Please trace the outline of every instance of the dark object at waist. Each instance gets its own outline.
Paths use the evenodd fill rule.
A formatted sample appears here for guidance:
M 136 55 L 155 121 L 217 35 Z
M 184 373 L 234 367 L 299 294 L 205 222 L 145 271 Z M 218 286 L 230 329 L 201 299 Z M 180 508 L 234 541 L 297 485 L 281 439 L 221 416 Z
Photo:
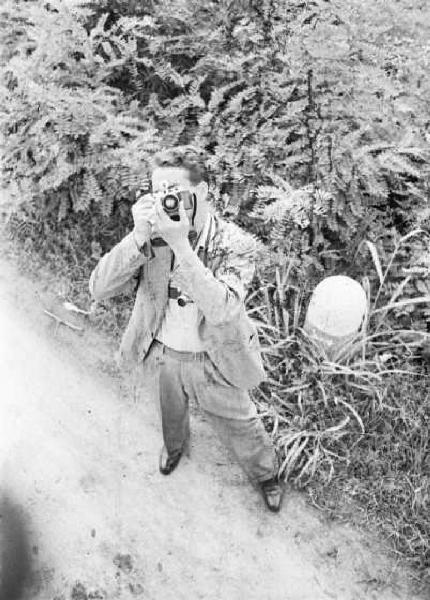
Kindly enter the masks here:
M 152 246 L 157 247 L 163 246 L 167 246 L 168 245 L 164 240 L 163 238 L 159 237 L 154 237 L 156 238 L 151 238 L 150 242 Z
M 169 284 L 168 289 L 168 298 L 171 299 L 176 299 L 179 306 L 183 307 L 187 304 L 195 302 L 191 298 L 185 297 L 179 289 Z
M 169 285 L 168 288 L 168 298 L 172 299 L 176 299 L 180 297 L 181 293 L 181 291 L 177 288 L 173 286 Z

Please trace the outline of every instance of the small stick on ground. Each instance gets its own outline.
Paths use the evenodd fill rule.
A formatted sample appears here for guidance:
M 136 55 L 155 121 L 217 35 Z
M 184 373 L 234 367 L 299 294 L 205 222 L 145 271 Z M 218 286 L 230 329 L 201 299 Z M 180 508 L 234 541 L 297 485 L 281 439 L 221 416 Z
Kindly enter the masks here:
M 45 309 L 44 312 L 46 314 L 52 318 L 57 321 L 57 327 L 59 324 L 63 324 L 69 327 L 74 330 L 79 331 L 83 331 L 83 327 L 76 326 L 62 319 L 61 318 Z

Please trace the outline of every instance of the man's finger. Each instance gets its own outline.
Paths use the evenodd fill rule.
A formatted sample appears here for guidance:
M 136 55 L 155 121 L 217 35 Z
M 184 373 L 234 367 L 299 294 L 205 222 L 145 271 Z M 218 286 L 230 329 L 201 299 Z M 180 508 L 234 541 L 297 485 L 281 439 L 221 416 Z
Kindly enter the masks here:
M 156 205 L 155 207 L 156 213 L 161 222 L 166 221 L 166 219 L 170 219 L 169 218 L 164 209 L 161 205 L 161 203 Z
M 187 217 L 186 211 L 182 199 L 181 199 L 179 203 L 179 213 L 181 221 L 186 219 Z
M 150 198 L 140 198 L 139 201 L 138 199 L 134 205 L 134 206 L 139 207 L 151 206 L 153 202 L 152 201 Z
M 161 198 L 160 196 L 156 196 L 154 199 L 154 206 L 157 207 L 162 207 Z
M 149 194 L 145 194 L 144 196 L 141 196 L 137 198 L 134 204 L 134 206 L 140 206 L 151 205 L 155 202 L 154 201 L 153 197 Z

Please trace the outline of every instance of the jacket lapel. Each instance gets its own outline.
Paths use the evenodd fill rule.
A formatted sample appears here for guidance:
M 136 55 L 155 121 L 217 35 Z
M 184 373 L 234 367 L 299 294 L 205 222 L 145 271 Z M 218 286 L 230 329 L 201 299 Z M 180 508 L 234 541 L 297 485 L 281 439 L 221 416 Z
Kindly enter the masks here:
M 149 291 L 157 313 L 157 320 L 162 317 L 168 297 L 168 283 L 169 279 L 172 253 L 170 247 L 166 245 L 166 246 L 153 247 L 155 255 L 154 258 L 147 263 L 148 267 L 148 283 Z
M 212 215 L 211 223 L 208 234 L 208 238 L 204 246 L 205 247 L 199 247 L 198 252 L 198 256 L 203 263 L 205 267 L 212 268 L 214 255 L 216 250 L 219 231 L 220 224 L 218 219 L 216 215 Z

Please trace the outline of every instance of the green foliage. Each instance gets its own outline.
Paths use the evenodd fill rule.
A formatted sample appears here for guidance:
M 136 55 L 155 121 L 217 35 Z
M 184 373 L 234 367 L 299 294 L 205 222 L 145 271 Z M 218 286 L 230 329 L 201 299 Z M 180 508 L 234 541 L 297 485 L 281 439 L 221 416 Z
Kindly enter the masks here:
M 125 64 L 134 53 L 133 43 L 114 32 L 104 42 L 103 25 L 105 20 L 103 16 L 89 33 L 85 27 L 85 19 L 80 10 L 59 5 L 57 10 L 35 3 L 19 7 L 19 12 L 26 21 L 26 40 L 9 60 L 5 68 L 0 127 L 3 134 L 3 176 L 10 193 L 15 200 L 14 210 L 22 204 L 25 211 L 30 206 L 45 217 L 56 216 L 60 221 L 72 212 L 104 217 L 110 217 L 114 205 L 125 199 L 131 199 L 136 188 L 148 186 L 147 158 L 155 146 L 156 132 L 142 117 L 138 103 L 129 101 L 119 89 L 105 84 L 111 70 L 104 66 L 103 45 L 114 43 L 120 54 L 119 61 Z M 48 202 L 50 211 L 45 210 Z
M 216 2 L 202 3 L 176 1 L 159 4 L 153 20 L 143 18 L 152 35 L 137 42 L 143 56 L 139 68 L 145 91 L 139 96 L 148 120 L 157 124 L 165 146 L 190 140 L 201 143 L 213 152 L 211 163 L 213 199 L 220 208 L 239 204 L 242 209 L 237 219 L 254 232 L 262 226 L 249 207 L 260 200 L 266 205 L 293 187 L 306 202 L 307 220 L 292 223 L 289 198 L 285 205 L 286 219 L 274 228 L 269 248 L 289 246 L 292 229 L 302 241 L 298 256 L 302 276 L 320 276 L 322 267 L 341 268 L 350 261 L 363 236 L 373 240 L 391 227 L 407 229 L 417 208 L 426 204 L 429 166 L 426 95 L 429 88 L 427 72 L 429 53 L 419 11 L 397 3 L 395 9 L 383 11 L 369 2 L 314 2 L 310 3 L 269 1 L 232 3 Z M 400 13 L 404 20 L 403 30 L 397 25 Z M 313 255 L 304 265 L 302 255 Z M 322 197 L 324 210 L 318 212 Z
M 428 463 L 430 404 L 430 396 L 427 389 L 429 383 L 406 379 L 402 374 L 391 378 L 386 391 L 386 398 L 379 408 L 371 413 L 370 425 L 365 434 L 360 436 L 345 436 L 342 441 L 343 451 L 341 461 L 337 461 L 336 476 L 330 486 L 323 486 L 316 480 L 311 484 L 308 491 L 313 502 L 333 516 L 347 516 L 355 522 L 366 526 L 370 521 L 378 526 L 388 540 L 419 569 L 417 581 L 424 589 L 429 579 L 430 552 L 429 543 L 430 527 L 429 514 L 430 484 Z M 352 499 L 354 503 L 353 515 L 348 505 Z
M 404 553 L 421 572 L 423 581 L 429 581 L 430 549 L 428 542 L 430 497 L 429 440 L 430 405 L 430 332 L 410 328 L 410 306 L 429 306 L 430 298 L 427 288 L 414 293 L 410 272 L 404 272 L 400 282 L 401 267 L 394 278 L 392 272 L 403 249 L 414 242 L 428 246 L 429 236 L 416 229 L 397 241 L 395 251 L 388 257 L 381 255 L 371 243 L 367 244 L 373 255 L 378 284 L 371 286 L 370 272 L 362 281 L 368 295 L 368 314 L 361 330 L 355 337 L 329 354 L 325 347 L 314 341 L 302 327 L 306 301 L 302 288 L 296 286 L 289 265 L 276 261 L 274 280 L 260 281 L 247 300 L 250 314 L 256 318 L 263 343 L 268 380 L 252 393 L 282 457 L 280 473 L 299 486 L 307 488 L 313 502 L 335 515 L 347 510 L 348 502 L 355 502 L 354 514 L 362 514 L 364 522 L 371 519 L 382 528 L 400 552 Z M 421 266 L 409 269 L 428 273 L 426 254 L 421 256 Z M 293 309 L 286 310 L 285 297 Z M 357 502 L 363 510 L 356 513 Z
M 290 279 L 294 274 L 300 284 L 312 286 L 312 278 L 349 265 L 363 238 L 384 239 L 414 224 L 414 219 L 427 219 L 428 151 L 428 48 L 424 29 L 426 5 L 411 7 L 406 1 L 382 8 L 371 2 L 277 2 L 182 2 L 133 3 L 109 0 L 95 3 L 5 3 L 2 8 L 3 22 L 14 26 L 3 30 L 6 63 L 2 91 L 3 173 L 16 202 L 30 205 L 36 216 L 56 216 L 60 223 L 72 214 L 108 217 L 123 199 L 130 201 L 137 186 L 148 186 L 147 158 L 158 147 L 185 141 L 199 142 L 211 150 L 212 199 L 222 208 L 241 205 L 237 219 L 266 243 L 262 256 L 267 263 L 261 274 L 274 281 L 276 267 L 288 266 Z
M 149 154 L 160 147 L 192 141 L 210 149 L 211 193 L 218 210 L 231 212 L 242 226 L 261 237 L 269 253 L 285 253 L 293 258 L 296 283 L 311 288 L 324 274 L 348 270 L 363 238 L 376 242 L 395 231 L 403 235 L 428 214 L 429 150 L 428 139 L 429 51 L 424 23 L 429 7 L 411 6 L 405 0 L 392 6 L 354 0 L 346 5 L 339 0 L 309 2 L 268 0 L 233 3 L 173 0 L 168 2 L 138 3 L 106 0 L 95 3 L 7 3 L 2 9 L 5 22 L 20 23 L 21 40 L 7 62 L 4 77 L 2 130 L 5 137 L 3 169 L 17 203 L 33 201 L 43 206 L 49 196 L 51 209 L 61 221 L 71 211 L 99 214 L 104 221 L 121 201 L 132 202 L 137 186 L 147 186 Z M 9 50 L 13 36 L 8 29 L 6 46 Z

